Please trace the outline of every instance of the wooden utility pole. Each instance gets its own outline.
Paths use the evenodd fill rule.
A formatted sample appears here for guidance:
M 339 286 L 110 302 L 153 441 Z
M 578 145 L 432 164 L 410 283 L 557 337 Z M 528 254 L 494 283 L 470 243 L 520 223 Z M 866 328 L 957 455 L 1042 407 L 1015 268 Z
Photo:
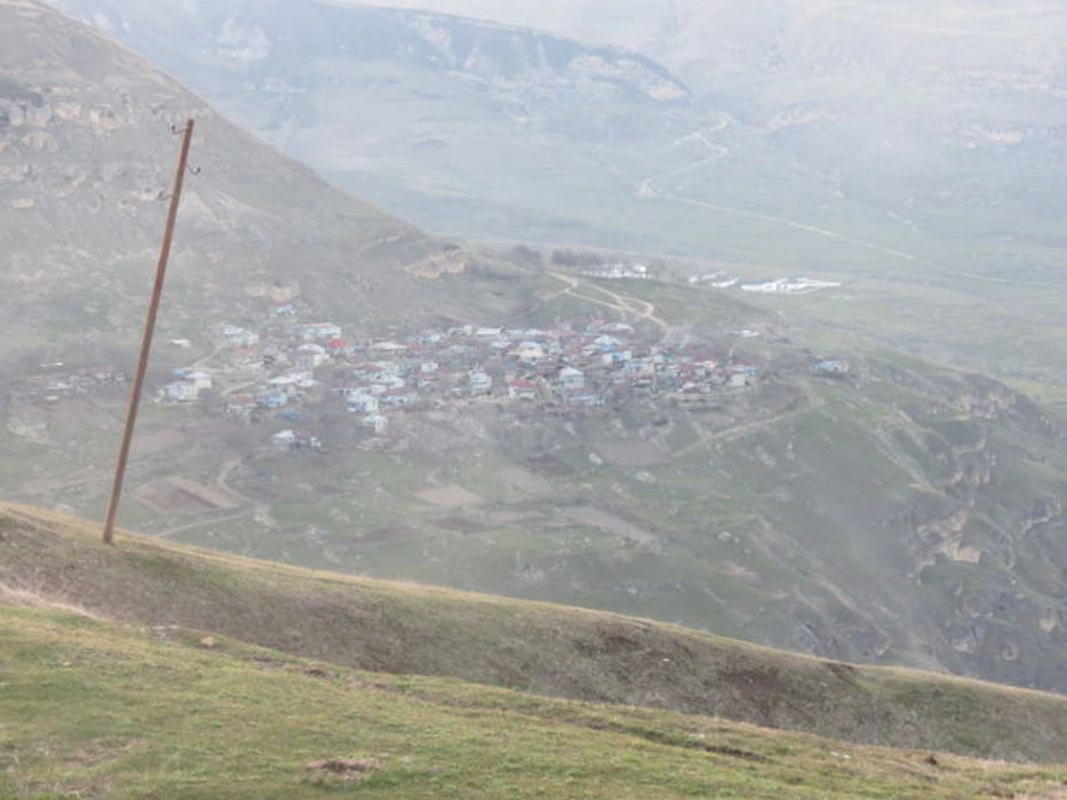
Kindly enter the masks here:
M 170 205 L 156 273 L 155 283 L 147 314 L 137 370 L 130 395 L 125 427 L 103 529 L 103 542 L 110 545 L 113 541 L 114 527 L 119 504 L 141 396 L 151 348 L 177 216 L 188 160 L 195 120 L 189 119 L 185 125 L 184 136 L 170 201 Z

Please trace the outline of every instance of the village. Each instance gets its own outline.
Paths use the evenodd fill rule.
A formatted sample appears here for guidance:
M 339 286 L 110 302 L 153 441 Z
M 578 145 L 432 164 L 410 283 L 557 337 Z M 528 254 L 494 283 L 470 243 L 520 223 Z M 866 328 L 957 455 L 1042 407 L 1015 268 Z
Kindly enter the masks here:
M 717 393 L 742 392 L 756 381 L 761 367 L 727 350 L 721 353 L 706 345 L 653 344 L 626 322 L 596 322 L 577 327 L 510 329 L 469 324 L 397 338 L 369 338 L 327 321 L 297 322 L 293 306 L 279 306 L 273 311 L 279 323 L 261 332 L 225 322 L 212 328 L 214 368 L 175 370 L 157 393 L 160 403 L 198 403 L 208 391 L 221 394 L 220 410 L 233 422 L 248 424 L 272 418 L 304 424 L 314 408 L 341 404 L 352 416 L 353 424 L 371 436 L 386 434 L 393 414 L 447 404 L 514 403 L 545 413 L 562 414 L 614 406 L 636 396 L 655 397 L 667 402 L 698 403 Z M 296 425 L 273 436 L 277 449 L 323 449 L 326 445 Z
M 327 412 L 351 421 L 346 426 L 367 440 L 389 436 L 400 413 L 491 404 L 525 414 L 564 417 L 578 413 L 611 412 L 632 404 L 691 408 L 711 407 L 750 391 L 759 381 L 768 352 L 759 343 L 770 331 L 755 327 L 725 329 L 703 341 L 665 336 L 660 328 L 592 317 L 557 323 L 547 329 L 460 324 L 412 333 L 356 331 L 312 316 L 314 311 L 297 303 L 284 302 L 263 309 L 258 323 L 219 322 L 206 328 L 196 348 L 189 339 L 173 339 L 160 345 L 166 363 L 190 365 L 156 374 L 142 400 L 164 406 L 195 408 L 236 425 L 270 424 L 269 445 L 277 451 L 327 451 L 318 419 Z M 19 401 L 39 405 L 125 386 L 127 376 L 116 367 L 66 369 L 57 361 L 44 374 L 27 377 L 13 395 Z M 810 373 L 826 377 L 844 377 L 851 371 L 847 359 L 812 356 Z

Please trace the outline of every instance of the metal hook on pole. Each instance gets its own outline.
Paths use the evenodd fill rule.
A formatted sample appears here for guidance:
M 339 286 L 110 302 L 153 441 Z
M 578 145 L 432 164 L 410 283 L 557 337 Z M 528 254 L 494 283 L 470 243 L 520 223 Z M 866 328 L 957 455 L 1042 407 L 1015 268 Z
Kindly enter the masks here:
M 167 267 L 188 160 L 195 120 L 189 118 L 184 128 L 184 137 L 180 153 L 169 210 L 156 272 L 155 282 L 147 313 L 137 370 L 131 391 L 125 426 L 103 530 L 103 542 L 110 545 L 113 541 L 114 526 L 120 500 L 141 396 Z

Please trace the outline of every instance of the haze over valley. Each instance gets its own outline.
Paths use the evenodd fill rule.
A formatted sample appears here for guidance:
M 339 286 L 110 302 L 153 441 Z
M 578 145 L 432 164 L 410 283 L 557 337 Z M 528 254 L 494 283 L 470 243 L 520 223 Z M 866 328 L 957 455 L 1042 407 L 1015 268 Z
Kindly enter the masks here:
M 325 2 L 293 0 L 150 3 L 143 0 L 0 0 L 0 531 L 0 623 L 18 643 L 17 679 L 29 686 L 37 648 L 72 648 L 71 664 L 168 662 L 191 698 L 216 696 L 192 677 L 203 658 L 240 683 L 247 668 L 377 696 L 385 719 L 417 720 L 413 702 L 536 713 L 504 689 L 720 717 L 869 745 L 942 749 L 959 757 L 1063 761 L 1060 700 L 1021 691 L 1067 692 L 1067 360 L 1062 320 L 1066 70 L 1057 40 L 1067 9 L 1035 3 L 702 3 Z M 114 549 L 93 543 L 109 490 L 183 123 L 191 117 L 197 127 L 119 521 L 124 529 Z M 424 758 L 392 742 L 385 726 L 354 760 L 311 761 L 304 783 L 359 781 L 361 789 L 427 798 L 489 779 L 454 748 Z M 807 745 L 718 731 L 656 715 L 641 741 L 789 770 L 819 769 Z M 53 728 L 0 724 L 0 778 L 28 798 L 52 780 L 77 791 L 76 781 L 42 754 Z M 116 754 L 92 763 L 93 796 L 123 797 L 214 777 L 106 778 L 111 763 L 132 767 L 139 746 L 92 735 L 93 746 Z M 56 695 L 27 690 L 0 709 L 23 721 L 58 714 Z M 1018 797 L 1051 798 L 1063 776 L 1002 773 Z M 298 781 L 273 761 L 251 771 L 282 798 Z M 544 725 L 576 724 L 556 701 L 532 700 Z M 575 736 L 634 735 L 638 722 L 612 720 Z M 998 683 L 1011 689 L 886 670 L 897 666 Z M 862 766 L 893 784 L 906 780 L 868 752 Z M 423 675 L 428 683 L 375 684 L 374 672 Z M 932 785 L 947 797 L 980 790 L 940 777 Z M 778 793 L 791 780 L 774 770 L 757 790 Z M 857 787 L 838 775 L 833 797 L 853 797 Z M 1002 721 L 1035 731 L 1031 742 L 1006 733 Z M 185 748 L 182 731 L 150 737 Z M 883 726 L 852 712 L 870 704 Z M 90 626 L 67 643 L 63 625 Z M 980 774 L 962 760 L 955 781 Z M 478 598 L 420 585 L 509 597 Z

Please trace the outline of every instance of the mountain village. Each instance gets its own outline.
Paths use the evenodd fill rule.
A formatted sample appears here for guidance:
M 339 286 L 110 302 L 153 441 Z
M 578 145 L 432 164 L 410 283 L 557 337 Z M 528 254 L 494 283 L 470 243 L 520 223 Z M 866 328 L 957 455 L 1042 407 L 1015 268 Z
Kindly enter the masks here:
M 369 438 L 388 435 L 391 417 L 400 412 L 475 404 L 510 404 L 537 414 L 565 416 L 581 411 L 608 410 L 639 401 L 695 407 L 751 390 L 761 375 L 758 352 L 750 343 L 765 333 L 757 329 L 723 331 L 716 344 L 663 340 L 661 332 L 617 321 L 590 319 L 545 329 L 462 324 L 410 335 L 374 336 L 326 321 L 303 321 L 306 312 L 293 305 L 277 305 L 263 325 L 246 327 L 224 321 L 209 328 L 210 352 L 183 369 L 167 369 L 145 396 L 160 405 L 199 406 L 236 424 L 276 423 L 284 428 L 272 436 L 271 445 L 278 450 L 325 450 L 329 444 L 303 431 L 321 412 L 346 409 L 354 425 Z M 128 377 L 115 366 L 67 371 L 57 363 L 41 365 L 45 372 L 19 382 L 12 395 L 15 402 L 46 406 L 66 398 L 124 387 Z M 194 346 L 189 340 L 179 339 L 158 345 L 169 361 Z
M 323 408 L 346 408 L 356 425 L 370 436 L 387 434 L 394 413 L 475 403 L 515 403 L 540 413 L 561 415 L 619 405 L 635 397 L 657 398 L 657 402 L 698 404 L 717 394 L 746 391 L 759 378 L 760 366 L 726 346 L 653 343 L 648 335 L 626 323 L 597 320 L 549 329 L 462 325 L 395 338 L 371 337 L 326 321 L 298 322 L 296 308 L 284 304 L 274 309 L 275 323 L 258 332 L 226 322 L 213 328 L 215 369 L 176 370 L 158 392 L 159 403 L 199 403 L 206 390 L 221 394 L 220 410 L 232 421 L 247 424 L 271 419 L 300 423 Z M 301 433 L 298 424 L 273 436 L 276 449 L 325 448 L 316 437 Z

